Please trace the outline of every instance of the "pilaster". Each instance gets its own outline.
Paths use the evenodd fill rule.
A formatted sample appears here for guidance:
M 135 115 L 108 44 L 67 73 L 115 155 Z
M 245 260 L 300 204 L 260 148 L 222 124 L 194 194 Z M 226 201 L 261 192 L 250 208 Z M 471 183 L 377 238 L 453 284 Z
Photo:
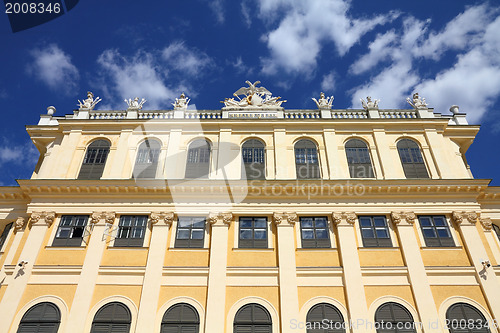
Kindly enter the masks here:
M 109 161 L 112 165 L 106 178 L 117 179 L 125 177 L 128 178 L 130 177 L 130 165 L 136 161 L 131 161 L 132 156 L 128 157 L 129 149 L 129 140 L 132 130 L 126 129 L 128 130 L 123 130 L 120 134 L 115 152 L 113 158 Z M 126 168 L 128 172 L 125 176 L 124 172 Z M 112 157 L 111 155 L 107 158 Z
M 31 229 L 28 236 L 26 243 L 21 253 L 20 260 L 24 262 L 24 265 L 17 265 L 13 274 L 10 278 L 7 288 L 0 304 L 0 311 L 2 319 L 0 322 L 0 332 L 9 332 L 9 328 L 19 306 L 20 300 L 23 295 L 32 272 L 33 266 L 41 249 L 46 232 L 55 219 L 55 213 L 43 211 L 41 212 L 34 212 L 31 214 L 30 225 Z
M 478 214 L 473 211 L 466 212 L 464 211 L 454 211 L 452 215 L 453 220 L 458 227 L 463 240 L 464 246 L 471 261 L 478 275 L 478 279 L 483 290 L 484 296 L 490 308 L 494 320 L 500 320 L 500 298 L 497 296 L 500 289 L 500 281 L 496 275 L 492 267 L 487 265 L 485 261 L 488 260 L 488 255 L 478 231 L 476 224 L 478 220 Z M 482 222 L 483 227 L 491 227 L 487 220 Z
M 152 230 L 151 241 L 150 241 L 147 261 L 141 296 L 136 327 L 136 332 L 154 332 L 159 293 L 160 293 L 163 267 L 167 244 L 168 233 L 174 218 L 174 212 L 162 212 L 158 213 L 154 212 L 150 216 L 150 221 Z
M 216 179 L 241 179 L 241 150 L 239 146 L 231 142 L 231 129 L 220 129 L 219 134 L 219 143 L 218 156 L 216 168 Z
M 435 323 L 439 317 L 437 309 L 421 255 L 414 228 L 414 224 L 417 218 L 414 212 L 391 212 L 391 218 L 393 223 L 396 227 L 397 233 L 399 237 L 399 242 L 408 271 L 408 277 L 412 290 L 418 312 L 420 316 L 420 321 L 423 326 L 422 328 L 424 332 L 444 332 L 444 329 L 440 327 L 435 327 L 430 323 Z M 418 317 L 413 320 L 417 321 Z
M 499 241 L 496 239 L 497 237 L 492 225 L 493 225 L 491 218 L 487 217 L 481 217 L 480 220 L 481 226 L 482 224 L 482 229 L 487 240 L 489 246 L 496 261 L 497 265 L 500 265 L 500 250 Z
M 293 332 L 290 326 L 291 321 L 299 318 L 299 311 L 298 288 L 296 272 L 295 245 L 295 241 L 294 224 L 299 221 L 296 213 L 274 213 L 273 218 L 277 231 L 278 261 L 280 301 L 280 306 L 281 324 L 282 332 Z
M 226 281 L 228 241 L 228 229 L 233 220 L 233 214 L 225 211 L 225 213 L 210 213 L 208 220 L 211 226 L 210 255 L 210 261 L 208 281 L 208 289 L 205 328 L 205 332 L 224 332 L 225 320 Z
M 88 245 L 87 251 L 78 283 L 68 317 L 66 328 L 66 332 L 71 333 L 83 333 L 86 320 L 86 315 L 81 315 L 89 313 L 94 288 L 97 280 L 99 268 L 106 243 L 104 236 L 104 232 L 106 228 L 106 223 L 113 224 L 116 216 L 114 212 L 94 212 L 90 220 L 92 231 Z
M 166 179 L 179 179 L 184 178 L 185 171 L 186 153 L 182 154 L 179 148 L 181 144 L 182 129 L 172 129 L 170 132 L 168 143 L 164 173 Z
M 327 129 L 325 128 L 323 132 L 324 139 L 325 145 L 325 151 L 327 159 L 330 178 L 331 179 L 347 178 L 349 177 L 345 170 L 341 169 L 339 165 L 339 161 L 341 161 L 339 151 L 337 148 L 338 144 L 336 134 L 334 129 Z
M 374 129 L 373 132 L 375 144 L 377 148 L 377 152 L 379 155 L 379 160 L 381 163 L 384 179 L 404 179 L 404 173 L 400 163 L 398 153 L 394 143 L 389 144 L 385 133 L 385 129 Z M 400 166 L 398 169 L 397 166 L 396 161 L 398 161 Z
M 339 246 L 343 271 L 343 276 L 346 295 L 350 317 L 350 320 L 355 323 L 365 323 L 371 318 L 367 318 L 368 308 L 366 301 L 366 296 L 362 276 L 354 226 L 357 219 L 356 214 L 352 212 L 345 212 L 343 213 L 333 213 L 332 216 L 333 223 L 337 224 Z M 366 332 L 370 331 L 366 325 L 354 325 L 351 332 Z

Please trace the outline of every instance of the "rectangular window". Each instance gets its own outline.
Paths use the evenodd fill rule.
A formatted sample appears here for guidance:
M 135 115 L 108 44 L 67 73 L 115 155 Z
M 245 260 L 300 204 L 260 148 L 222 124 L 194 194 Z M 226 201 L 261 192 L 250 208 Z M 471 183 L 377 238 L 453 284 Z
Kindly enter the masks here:
M 451 247 L 455 246 L 455 244 L 448 225 L 445 216 L 418 216 L 424 238 L 427 247 Z
M 144 243 L 144 238 L 147 225 L 148 216 L 122 215 L 120 218 L 117 235 L 114 242 L 114 247 L 142 247 Z
M 53 242 L 51 246 L 81 246 L 83 238 L 84 231 L 88 220 L 88 216 L 84 215 L 63 215 L 61 217 L 57 232 Z
M 267 231 L 267 217 L 241 217 L 239 220 L 239 248 L 268 248 Z
M 392 243 L 386 218 L 385 216 L 359 216 L 360 228 L 364 247 L 392 247 Z
M 1 251 L 4 244 L 13 225 L 12 221 L 11 223 L 7 224 L 4 229 L 0 237 L 0 251 Z
M 330 242 L 329 235 L 328 221 L 326 217 L 300 217 L 300 223 L 302 244 L 302 248 L 330 248 L 331 246 Z
M 204 244 L 205 224 L 205 217 L 179 217 L 177 227 L 175 245 L 176 248 L 203 248 Z

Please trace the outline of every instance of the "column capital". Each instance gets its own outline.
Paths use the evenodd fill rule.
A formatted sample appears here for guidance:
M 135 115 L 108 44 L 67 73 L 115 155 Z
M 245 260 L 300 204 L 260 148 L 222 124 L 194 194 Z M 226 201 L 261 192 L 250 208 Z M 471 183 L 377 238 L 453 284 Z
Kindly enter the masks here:
M 415 222 L 417 218 L 416 214 L 413 212 L 391 212 L 391 219 L 394 224 L 399 226 L 408 225 L 412 226 Z
M 31 217 L 31 224 L 34 224 L 40 221 L 45 223 L 50 227 L 54 221 L 55 217 L 55 212 L 52 212 L 43 211 L 39 212 L 32 212 Z
M 294 225 L 297 221 L 298 223 L 298 217 L 296 213 L 295 212 L 291 213 L 277 213 L 276 211 L 273 215 L 273 221 L 277 226 Z
M 221 212 L 215 213 L 213 212 L 209 214 L 208 221 L 212 226 L 229 226 L 233 220 L 233 214 L 230 212 Z
M 483 228 L 483 230 L 488 231 L 492 230 L 492 222 L 490 217 L 483 217 L 485 218 L 480 218 L 480 222 Z
M 467 212 L 465 211 L 459 212 L 461 211 L 455 211 L 452 213 L 452 217 L 453 221 L 459 225 L 464 225 L 468 223 L 468 224 L 472 225 L 476 224 L 478 218 L 478 214 L 476 212 L 472 211 Z
M 26 222 L 25 217 L 21 216 L 19 216 L 14 223 L 14 229 L 17 230 L 15 231 L 20 230 L 25 226 Z
M 166 225 L 170 226 L 172 223 L 174 219 L 174 213 L 172 212 L 151 212 L 150 216 L 150 220 L 153 225 L 155 225 L 159 222 L 161 221 Z
M 332 213 L 332 217 L 333 223 L 339 226 L 354 226 L 357 216 L 354 212 L 341 212 L 337 213 Z
M 91 218 L 91 223 L 96 224 L 100 223 L 102 221 L 105 223 L 113 224 L 116 216 L 116 213 L 114 212 L 93 212 Z

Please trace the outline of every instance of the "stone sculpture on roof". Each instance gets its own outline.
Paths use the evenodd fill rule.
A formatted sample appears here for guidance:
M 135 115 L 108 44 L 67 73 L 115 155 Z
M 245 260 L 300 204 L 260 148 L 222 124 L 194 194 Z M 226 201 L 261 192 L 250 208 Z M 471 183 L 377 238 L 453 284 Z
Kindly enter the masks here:
M 367 96 L 366 98 L 366 102 L 365 100 L 361 98 L 362 107 L 366 110 L 371 110 L 378 109 L 378 104 L 380 101 L 380 99 L 378 99 L 372 100 L 371 96 Z
M 143 97 L 141 101 L 140 102 L 138 97 L 133 98 L 135 99 L 128 99 L 123 100 L 127 103 L 128 107 L 128 110 L 141 110 L 143 105 L 146 101 Z
M 232 98 L 227 98 L 221 102 L 225 105 L 222 109 L 227 110 L 235 110 L 244 108 L 253 109 L 279 110 L 283 109 L 280 105 L 287 100 L 280 101 L 280 97 L 272 97 L 272 93 L 263 87 L 258 87 L 256 86 L 262 82 L 256 81 L 253 83 L 247 80 L 246 82 L 250 87 L 242 87 L 232 94 L 238 99 Z M 239 95 L 244 95 L 244 97 L 240 99 Z
M 322 92 L 321 92 L 319 100 L 317 100 L 314 98 L 311 99 L 317 104 L 318 109 L 323 110 L 330 110 L 332 107 L 332 105 L 334 98 L 333 96 L 327 97 L 325 99 L 325 94 Z
M 414 93 L 411 99 L 408 96 L 407 101 L 414 109 L 427 109 L 427 104 L 425 98 L 420 98 L 418 92 L 416 93 Z
M 79 99 L 78 101 L 78 105 L 81 111 L 82 110 L 93 110 L 93 109 L 97 103 L 99 103 L 102 99 L 99 97 L 98 97 L 94 99 L 94 96 L 92 92 L 88 91 L 87 94 L 87 99 L 84 99 L 82 103 Z
M 190 101 L 190 99 L 186 97 L 184 93 L 181 93 L 180 97 L 175 99 L 175 103 L 172 103 L 173 107 L 174 105 L 174 110 L 187 110 L 188 105 Z

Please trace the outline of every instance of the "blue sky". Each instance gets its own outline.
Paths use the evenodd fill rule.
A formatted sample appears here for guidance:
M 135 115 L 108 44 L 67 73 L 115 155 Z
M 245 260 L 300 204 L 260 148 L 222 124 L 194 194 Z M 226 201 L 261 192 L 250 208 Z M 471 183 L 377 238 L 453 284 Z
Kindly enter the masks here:
M 184 90 L 198 109 L 221 109 L 220 101 L 229 96 L 247 80 L 258 80 L 275 95 L 287 100 L 285 108 L 315 108 L 311 97 L 317 97 L 320 91 L 335 96 L 334 108 L 361 108 L 359 99 L 368 95 L 381 100 L 380 108 L 410 108 L 404 100 L 417 90 L 437 112 L 448 114 L 450 105 L 457 104 L 468 116 L 469 123 L 483 125 L 467 156 L 475 178 L 493 178 L 492 184 L 500 186 L 500 148 L 500 119 L 496 118 L 500 111 L 500 5 L 493 1 L 443 1 L 249 0 L 134 1 L 120 0 L 81 0 L 73 10 L 50 22 L 22 32 L 12 34 L 6 14 L 0 14 L 0 40 L 3 50 L 0 54 L 0 101 L 2 116 L 0 142 L 0 184 L 11 185 L 18 179 L 30 178 L 38 155 L 23 126 L 36 123 L 49 104 L 57 108 L 56 115 L 70 114 L 89 89 L 103 99 L 97 109 L 126 109 L 124 98 L 137 96 L 147 98 L 144 109 L 171 109 L 171 102 Z

